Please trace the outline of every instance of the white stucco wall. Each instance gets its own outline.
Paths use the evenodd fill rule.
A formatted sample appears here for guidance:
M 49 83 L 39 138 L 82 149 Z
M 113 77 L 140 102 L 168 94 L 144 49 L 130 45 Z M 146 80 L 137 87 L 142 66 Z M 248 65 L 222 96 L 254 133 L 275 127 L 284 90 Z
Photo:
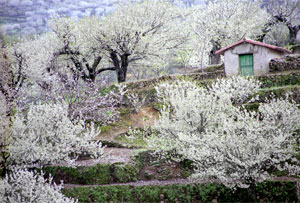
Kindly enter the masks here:
M 227 50 L 224 54 L 225 60 L 225 72 L 227 76 L 240 74 L 239 73 L 239 55 L 242 54 L 253 54 L 253 67 L 254 75 L 263 75 L 269 72 L 269 63 L 271 59 L 281 57 L 283 54 L 280 52 L 264 47 L 247 43 L 244 43 Z

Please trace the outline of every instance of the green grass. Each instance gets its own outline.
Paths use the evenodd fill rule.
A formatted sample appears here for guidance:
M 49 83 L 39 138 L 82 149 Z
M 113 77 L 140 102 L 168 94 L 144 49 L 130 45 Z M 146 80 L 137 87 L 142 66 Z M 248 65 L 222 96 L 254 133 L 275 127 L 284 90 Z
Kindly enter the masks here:
M 93 187 L 82 187 L 66 189 L 63 189 L 63 192 L 66 196 L 75 198 L 79 200 L 79 202 L 175 202 L 210 202 L 214 201 L 221 202 L 298 202 L 297 191 L 297 186 L 296 182 L 289 182 L 287 181 L 283 182 L 267 181 L 256 185 L 256 194 L 252 198 L 247 189 L 239 189 L 233 191 L 223 185 L 210 183 L 206 184 L 171 185 L 161 186 L 140 186 L 136 187 L 128 186 L 115 186 Z
M 147 142 L 144 140 L 144 136 L 142 135 L 138 135 L 133 138 L 128 138 L 128 136 L 124 135 L 120 135 L 122 136 L 119 136 L 115 138 L 116 140 L 121 142 L 122 143 L 127 144 L 132 146 L 141 147 L 145 147 L 147 146 Z
M 64 183 L 77 184 L 91 185 L 95 184 L 99 185 L 103 184 L 107 184 L 115 182 L 119 183 L 130 182 L 136 181 L 139 169 L 135 164 L 129 164 L 117 163 L 112 165 L 108 164 L 100 164 L 92 166 L 69 167 L 55 166 L 48 166 L 43 168 L 44 173 L 46 178 L 51 174 L 55 182 L 60 183 L 62 179 Z

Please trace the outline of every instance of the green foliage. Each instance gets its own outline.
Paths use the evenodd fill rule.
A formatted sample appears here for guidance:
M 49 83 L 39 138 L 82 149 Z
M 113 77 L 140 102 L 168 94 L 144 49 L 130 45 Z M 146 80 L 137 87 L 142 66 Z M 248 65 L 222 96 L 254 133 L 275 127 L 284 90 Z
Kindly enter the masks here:
M 262 82 L 262 88 L 278 87 L 282 86 L 293 85 L 300 85 L 300 73 L 289 73 L 291 74 L 282 75 L 256 76 L 257 79 L 261 82 Z
M 62 180 L 66 183 L 77 184 L 107 184 L 111 182 L 110 166 L 108 165 L 103 164 L 99 164 L 95 166 L 88 166 L 84 167 L 82 166 L 74 168 L 70 167 L 54 166 L 50 166 L 43 168 L 44 173 L 45 171 L 45 176 L 48 177 L 50 173 L 53 177 L 55 182 L 60 183 L 61 179 Z
M 150 127 L 146 127 L 142 128 L 129 128 L 129 130 L 127 133 L 117 137 L 116 140 L 121 141 L 121 142 L 134 147 L 146 147 L 147 145 L 147 141 L 148 137 L 152 136 L 156 136 L 155 135 L 156 132 Z
M 126 135 L 118 136 L 116 139 L 116 140 L 121 142 L 125 144 L 128 144 L 135 147 L 143 147 L 147 146 L 147 144 L 142 134 L 138 135 L 135 135 L 134 139 L 132 138 L 129 139 Z
M 300 87 L 298 86 L 281 86 L 277 87 L 274 87 L 262 89 L 257 93 L 254 95 L 252 96 L 254 97 L 259 96 L 259 98 L 258 102 L 260 102 L 264 103 L 265 101 L 265 99 L 270 99 L 273 97 L 277 98 L 281 97 L 283 98 L 288 94 L 290 99 L 293 99 L 295 102 L 300 103 Z
M 173 161 L 175 160 L 170 160 L 168 155 L 166 154 L 153 153 L 153 151 L 143 151 L 136 155 L 135 161 L 137 166 L 141 168 L 141 172 L 139 177 L 142 179 L 151 180 L 151 179 L 164 180 L 168 180 L 178 178 L 185 178 L 189 177 L 192 173 L 193 169 L 192 162 L 188 160 L 185 160 L 181 162 Z
M 105 126 L 102 126 L 100 127 L 101 133 L 105 133 L 110 131 L 111 130 L 111 126 L 103 125 Z
M 209 66 L 202 71 L 209 72 L 214 72 L 220 70 L 224 70 L 224 64 L 220 64 L 216 65 L 213 65 Z
M 152 104 L 153 108 L 159 111 L 162 109 L 163 109 L 164 105 L 162 102 L 156 102 Z
M 106 87 L 100 90 L 99 94 L 101 95 L 99 96 L 103 96 L 107 95 L 112 92 L 115 91 L 117 92 L 118 91 L 118 87 L 114 85 L 113 85 Z
M 115 182 L 125 183 L 126 182 L 133 182 L 137 181 L 137 177 L 138 171 L 137 167 L 134 165 L 125 165 L 121 163 L 115 163 L 114 165 L 113 163 L 113 168 L 112 177 L 113 177 Z
M 111 179 L 110 174 L 110 167 L 107 165 L 101 164 L 97 164 L 99 165 L 88 167 L 84 167 L 81 172 L 79 169 L 78 173 L 79 172 L 78 176 L 80 183 L 82 180 L 82 184 L 105 184 L 109 183 Z
M 128 108 L 122 108 L 118 111 L 120 112 L 120 116 L 123 117 L 128 115 L 129 113 L 130 115 L 130 109 Z
M 53 177 L 55 182 L 59 183 L 62 179 L 64 183 L 77 184 L 84 184 L 88 185 L 97 184 L 101 185 L 102 184 L 107 184 L 115 182 L 121 183 L 128 182 L 132 182 L 137 181 L 138 172 L 140 168 L 133 164 L 128 164 L 116 163 L 111 165 L 104 164 L 100 164 L 93 166 L 82 166 L 74 168 L 70 167 L 54 166 L 50 166 L 43 168 L 46 177 L 49 177 L 50 173 Z M 40 171 L 40 169 L 37 170 Z
M 89 187 L 66 188 L 62 191 L 66 196 L 78 198 L 79 202 L 158 202 L 162 201 L 167 202 L 209 202 L 213 201 L 224 202 L 260 202 L 258 201 L 267 202 L 298 202 L 297 191 L 297 186 L 296 182 L 285 182 L 267 181 L 257 185 L 256 190 L 256 199 L 251 198 L 248 189 L 238 189 L 234 192 L 222 185 L 213 183 L 203 184 L 172 185 L 160 186 L 140 186 L 136 187 L 126 186 L 117 186 Z
M 247 104 L 245 105 L 245 109 L 248 111 L 258 111 L 259 105 L 259 103 L 250 103 L 252 104 Z

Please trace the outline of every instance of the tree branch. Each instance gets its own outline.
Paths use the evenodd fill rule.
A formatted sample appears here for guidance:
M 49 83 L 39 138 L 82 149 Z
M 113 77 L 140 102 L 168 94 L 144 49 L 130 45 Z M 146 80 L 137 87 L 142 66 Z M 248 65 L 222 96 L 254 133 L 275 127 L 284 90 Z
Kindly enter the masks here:
M 110 70 L 113 71 L 117 70 L 113 67 L 109 67 L 107 68 L 103 68 L 96 71 L 96 75 L 101 73 L 102 72 Z

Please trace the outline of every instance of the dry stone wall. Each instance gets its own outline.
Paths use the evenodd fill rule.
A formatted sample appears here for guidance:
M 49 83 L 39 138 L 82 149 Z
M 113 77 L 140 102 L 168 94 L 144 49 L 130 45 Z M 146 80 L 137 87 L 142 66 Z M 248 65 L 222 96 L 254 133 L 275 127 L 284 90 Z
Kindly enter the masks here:
M 281 58 L 276 59 L 272 59 L 269 64 L 270 72 L 275 72 L 291 70 L 300 70 L 300 54 L 293 54 L 291 55 L 287 55 Z

